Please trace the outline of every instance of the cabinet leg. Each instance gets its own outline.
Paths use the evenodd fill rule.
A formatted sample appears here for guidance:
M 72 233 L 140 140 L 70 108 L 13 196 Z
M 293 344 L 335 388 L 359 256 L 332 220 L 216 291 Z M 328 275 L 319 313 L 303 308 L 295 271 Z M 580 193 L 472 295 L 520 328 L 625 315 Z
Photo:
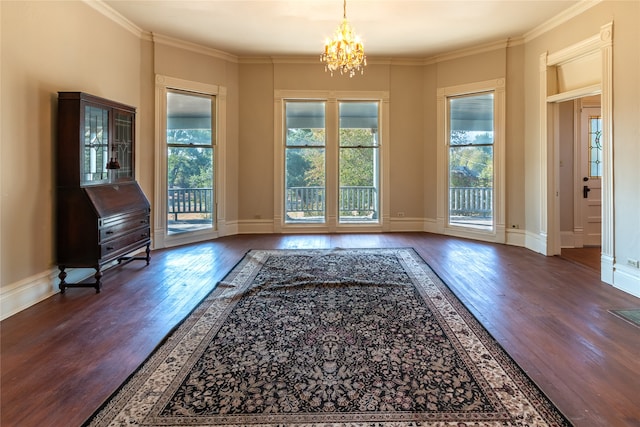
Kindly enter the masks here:
M 67 276 L 67 273 L 65 272 L 66 266 L 60 264 L 59 268 L 60 272 L 58 276 L 60 280 L 59 287 L 61 294 L 64 294 L 67 286 L 65 280 Z
M 145 252 L 146 254 L 146 265 L 149 265 L 150 263 L 150 244 L 148 244 L 147 243 Z
M 101 278 L 103 275 L 103 274 L 99 265 L 96 269 L 96 273 L 94 274 L 95 282 L 94 287 L 96 291 L 96 293 L 100 293 L 101 287 Z

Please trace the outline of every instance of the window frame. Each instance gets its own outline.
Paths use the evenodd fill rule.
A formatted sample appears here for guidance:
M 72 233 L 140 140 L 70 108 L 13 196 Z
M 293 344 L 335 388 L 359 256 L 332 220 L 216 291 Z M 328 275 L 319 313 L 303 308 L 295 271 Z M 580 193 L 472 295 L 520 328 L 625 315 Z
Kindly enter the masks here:
M 226 174 L 225 166 L 226 118 L 226 87 L 185 80 L 162 75 L 156 75 L 155 115 L 156 119 L 155 159 L 155 187 L 153 207 L 154 231 L 153 247 L 157 249 L 212 239 L 230 233 L 226 230 L 224 213 L 225 201 L 223 178 Z M 167 217 L 167 143 L 166 139 L 167 129 L 167 95 L 168 91 L 176 91 L 214 97 L 215 103 L 213 121 L 215 136 L 212 135 L 213 161 L 213 167 L 214 221 L 211 228 L 191 232 L 175 233 L 168 234 Z
M 209 103 L 211 108 L 210 115 L 211 137 L 209 143 L 199 143 L 193 144 L 177 142 L 170 142 L 167 138 L 167 132 L 165 132 L 165 151 L 169 152 L 172 148 L 195 149 L 211 149 L 212 171 L 215 174 L 215 159 L 217 155 L 217 128 L 216 117 L 217 95 L 205 94 L 197 92 L 189 92 L 182 90 L 178 90 L 174 88 L 166 88 L 167 99 L 169 94 L 181 95 L 206 99 Z M 172 236 L 176 234 L 188 233 L 196 231 L 216 229 L 216 221 L 215 202 L 216 198 L 215 189 L 215 176 L 213 175 L 211 184 L 212 188 L 211 213 L 212 216 L 210 226 L 204 227 L 193 231 L 171 232 L 167 223 L 167 234 Z M 165 167 L 168 173 L 169 165 L 169 159 L 171 157 L 167 154 Z M 165 120 L 168 119 L 165 109 Z M 167 181 L 167 190 L 169 190 Z
M 291 100 L 288 99 L 283 101 L 284 114 L 283 143 L 284 151 L 283 155 L 284 179 L 284 191 L 288 190 L 287 174 L 288 176 L 287 165 L 287 157 L 289 150 L 322 150 L 323 164 L 324 164 L 323 173 L 323 179 L 324 185 L 322 193 L 324 194 L 325 201 L 321 220 L 314 221 L 310 220 L 304 221 L 305 220 L 297 221 L 289 218 L 289 213 L 286 207 L 286 193 L 283 202 L 283 217 L 286 224 L 325 224 L 327 220 L 328 209 L 326 200 L 327 188 L 327 128 L 326 119 L 328 109 L 325 100 L 299 100 L 301 99 Z M 324 135 L 323 143 L 298 145 L 296 144 L 289 144 L 288 129 L 295 129 L 288 126 L 287 109 L 289 105 L 301 104 L 310 103 L 321 104 L 323 109 Z M 308 129 L 320 129 L 316 127 Z M 298 130 L 303 128 L 294 128 Z
M 386 195 L 386 190 L 389 186 L 388 159 L 388 126 L 389 94 L 385 91 L 316 91 L 276 90 L 274 96 L 274 233 L 314 232 L 325 233 L 330 232 L 389 231 L 389 199 Z M 295 223 L 287 222 L 284 202 L 285 176 L 285 160 L 286 128 L 285 105 L 286 101 L 325 101 L 326 150 L 325 154 L 326 216 L 324 223 Z M 380 212 L 377 222 L 340 222 L 338 209 L 339 155 L 339 101 L 369 101 L 378 103 L 379 139 L 378 143 L 379 155 L 379 196 L 378 201 Z
M 337 101 L 338 119 L 338 137 L 337 141 L 338 171 L 337 179 L 338 185 L 337 204 L 338 202 L 337 219 L 339 224 L 377 224 L 380 220 L 380 199 L 379 195 L 380 183 L 380 167 L 381 147 L 379 135 L 380 117 L 380 102 L 369 100 L 344 100 L 340 99 Z M 341 192 L 343 188 L 341 184 L 342 170 L 341 171 L 343 149 L 345 153 L 351 150 L 373 150 L 372 158 L 373 162 L 372 169 L 373 176 L 372 181 L 373 186 L 378 194 L 375 198 L 375 216 L 368 220 L 349 219 L 347 215 L 342 216 L 342 210 L 340 210 L 342 193 Z M 378 134 L 372 138 L 372 145 L 352 145 L 344 144 L 341 133 L 343 129 L 368 129 L 366 128 L 354 128 L 342 127 L 341 122 L 342 117 L 341 107 L 345 105 L 359 103 L 376 103 L 376 114 L 378 126 L 372 136 Z
M 505 208 L 505 162 L 504 158 L 505 142 L 505 82 L 503 78 L 498 79 L 447 87 L 437 88 L 437 163 L 438 167 L 437 176 L 437 215 L 436 222 L 437 232 L 442 234 L 500 243 L 506 243 Z M 450 131 L 449 98 L 492 92 L 494 96 L 494 130 L 493 153 L 493 225 L 491 229 L 485 228 L 475 228 L 449 223 L 449 137 Z

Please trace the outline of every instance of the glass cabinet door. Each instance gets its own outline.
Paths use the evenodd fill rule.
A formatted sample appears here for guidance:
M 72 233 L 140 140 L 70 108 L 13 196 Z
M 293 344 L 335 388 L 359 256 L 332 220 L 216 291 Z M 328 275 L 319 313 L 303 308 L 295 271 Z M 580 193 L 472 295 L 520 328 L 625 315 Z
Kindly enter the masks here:
M 109 127 L 109 110 L 90 105 L 85 105 L 84 112 L 84 135 L 81 150 L 80 179 L 81 184 L 88 184 L 100 182 L 107 179 L 107 171 L 106 166 L 108 161 Z
M 113 170 L 113 179 L 133 179 L 133 156 L 134 118 L 133 114 L 124 111 L 114 110 L 114 132 L 113 145 L 111 148 L 111 158 L 115 157 L 118 161 L 120 168 Z

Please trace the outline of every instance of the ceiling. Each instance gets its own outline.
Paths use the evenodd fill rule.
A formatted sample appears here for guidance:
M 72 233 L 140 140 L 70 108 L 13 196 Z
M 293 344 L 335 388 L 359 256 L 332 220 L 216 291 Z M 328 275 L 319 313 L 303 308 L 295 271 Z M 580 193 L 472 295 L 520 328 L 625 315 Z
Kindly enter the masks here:
M 319 55 L 325 38 L 332 36 L 343 16 L 343 0 L 171 0 L 102 0 L 102 2 L 144 31 L 222 51 L 240 57 Z M 505 40 L 519 38 L 568 10 L 593 0 L 357 0 L 347 0 L 347 18 L 363 40 L 368 58 L 426 58 L 462 49 Z

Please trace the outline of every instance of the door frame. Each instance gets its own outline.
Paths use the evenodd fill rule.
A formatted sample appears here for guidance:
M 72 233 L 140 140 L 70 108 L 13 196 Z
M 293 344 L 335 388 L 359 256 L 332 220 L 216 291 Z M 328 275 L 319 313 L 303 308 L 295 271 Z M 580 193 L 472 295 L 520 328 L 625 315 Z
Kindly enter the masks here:
M 612 120 L 613 72 L 613 21 L 602 26 L 598 34 L 553 54 L 546 52 L 540 56 L 540 171 L 540 219 L 538 240 L 541 245 L 539 252 L 549 255 L 560 255 L 559 150 L 557 110 L 557 103 L 592 95 L 601 95 L 603 159 L 602 200 L 601 281 L 612 285 L 614 281 L 614 228 L 613 205 L 614 198 L 613 187 L 613 152 L 612 147 L 613 135 Z M 598 57 L 601 65 L 599 82 L 564 91 L 558 89 L 558 71 L 564 64 L 590 57 Z

